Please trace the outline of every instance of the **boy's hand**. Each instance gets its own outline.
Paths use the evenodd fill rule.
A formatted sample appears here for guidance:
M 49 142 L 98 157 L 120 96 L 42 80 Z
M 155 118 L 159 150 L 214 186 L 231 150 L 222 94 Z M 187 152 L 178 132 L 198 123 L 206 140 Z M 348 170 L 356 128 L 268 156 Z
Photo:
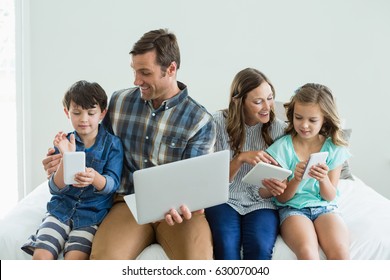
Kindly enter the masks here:
M 53 141 L 54 146 L 56 146 L 60 151 L 62 155 L 65 152 L 72 152 L 76 151 L 75 137 L 74 134 L 71 134 L 70 137 L 70 141 L 66 138 L 66 134 L 65 133 L 61 131 L 62 132 L 57 133 Z
M 77 183 L 78 184 L 73 184 L 74 187 L 85 187 L 89 185 L 93 184 L 95 177 L 96 173 L 94 169 L 92 168 L 86 168 L 86 171 L 84 172 L 80 172 L 75 175 L 75 180 Z

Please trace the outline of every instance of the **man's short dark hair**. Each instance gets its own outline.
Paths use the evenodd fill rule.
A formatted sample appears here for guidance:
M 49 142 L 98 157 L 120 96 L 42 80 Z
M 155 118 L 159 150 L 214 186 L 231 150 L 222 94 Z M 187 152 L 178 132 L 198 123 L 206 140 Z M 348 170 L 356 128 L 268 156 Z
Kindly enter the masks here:
M 163 71 L 167 69 L 173 61 L 176 62 L 177 68 L 178 70 L 180 67 L 180 52 L 176 37 L 173 33 L 169 33 L 167 29 L 158 29 L 146 33 L 134 44 L 133 48 L 130 52 L 131 55 L 136 55 L 143 54 L 147 52 L 155 50 L 157 58 L 156 59 L 156 63 L 161 66 Z

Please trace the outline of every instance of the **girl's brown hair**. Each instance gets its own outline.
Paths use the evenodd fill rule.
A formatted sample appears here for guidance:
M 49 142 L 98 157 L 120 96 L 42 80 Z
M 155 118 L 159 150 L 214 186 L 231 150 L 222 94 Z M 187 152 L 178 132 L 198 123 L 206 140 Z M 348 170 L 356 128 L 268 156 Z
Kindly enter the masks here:
M 290 102 L 284 104 L 288 121 L 288 125 L 286 129 L 286 133 L 295 136 L 297 133 L 294 128 L 293 122 L 294 116 L 294 107 L 296 103 L 301 103 L 305 104 L 309 103 L 314 104 L 318 104 L 324 116 L 324 123 L 319 133 L 325 137 L 331 137 L 333 144 L 340 146 L 346 146 L 347 142 L 343 138 L 340 120 L 336 105 L 331 90 L 324 85 L 312 83 L 307 83 L 295 91 L 295 94 L 291 98 Z

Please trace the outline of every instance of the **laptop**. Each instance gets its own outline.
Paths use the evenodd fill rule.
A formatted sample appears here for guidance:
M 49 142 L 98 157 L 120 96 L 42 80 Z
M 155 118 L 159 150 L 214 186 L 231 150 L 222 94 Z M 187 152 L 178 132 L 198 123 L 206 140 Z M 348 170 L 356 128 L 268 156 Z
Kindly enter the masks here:
M 144 224 L 160 220 L 165 219 L 165 215 L 170 209 L 174 208 L 180 213 L 179 207 L 184 204 L 192 211 L 210 207 L 227 202 L 229 191 L 229 174 L 230 152 L 226 150 L 205 155 L 148 168 L 135 171 L 133 175 L 134 183 L 134 194 L 124 196 L 124 199 L 131 211 L 138 224 Z

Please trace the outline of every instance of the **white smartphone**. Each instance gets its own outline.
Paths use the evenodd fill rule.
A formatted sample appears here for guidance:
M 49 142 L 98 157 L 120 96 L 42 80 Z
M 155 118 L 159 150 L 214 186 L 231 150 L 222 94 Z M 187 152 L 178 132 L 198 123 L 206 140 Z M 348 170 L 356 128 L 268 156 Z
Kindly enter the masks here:
M 64 152 L 63 157 L 64 179 L 65 184 L 69 185 L 71 184 L 75 184 L 78 183 L 74 180 L 76 173 L 85 171 L 85 152 Z
M 327 155 L 328 157 L 328 152 L 317 152 L 319 153 L 314 153 L 310 155 L 307 165 L 306 165 L 304 173 L 302 179 L 312 178 L 308 174 L 312 166 L 322 163 L 326 163 Z

